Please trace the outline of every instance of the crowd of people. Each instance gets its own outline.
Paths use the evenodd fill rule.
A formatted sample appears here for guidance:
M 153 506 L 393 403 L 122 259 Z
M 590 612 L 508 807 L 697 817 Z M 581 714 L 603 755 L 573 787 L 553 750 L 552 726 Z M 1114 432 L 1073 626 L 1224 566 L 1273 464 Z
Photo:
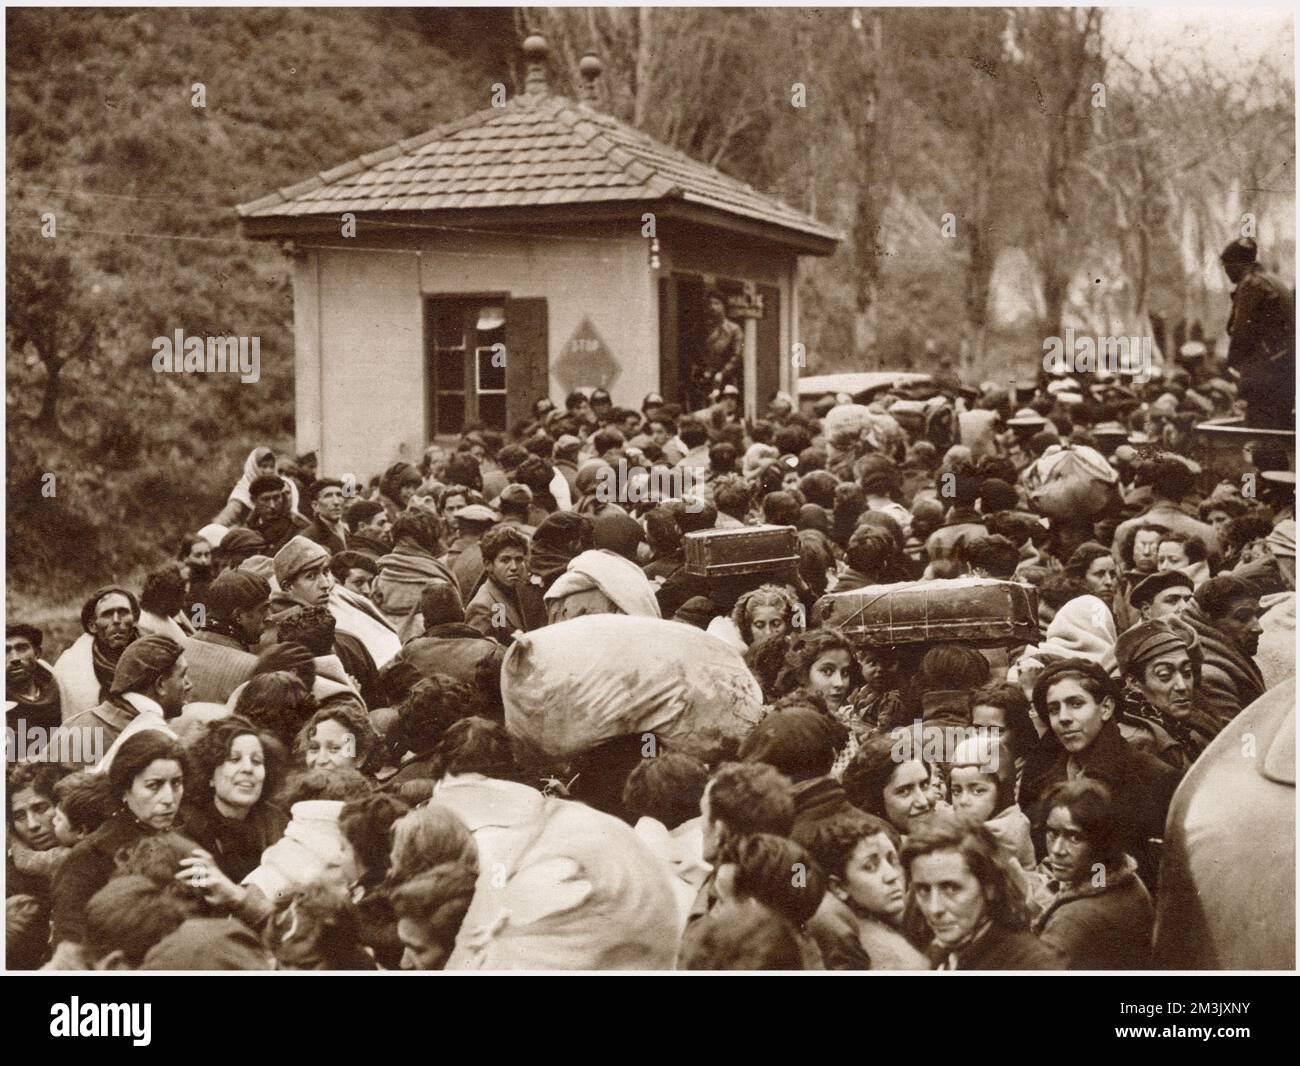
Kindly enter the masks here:
M 1208 362 L 1168 367 L 1143 385 L 1103 374 L 1043 374 L 1034 386 L 883 390 L 860 405 L 835 396 L 810 413 L 779 393 L 759 420 L 743 421 L 734 388 L 693 414 L 650 395 L 637 411 L 580 391 L 503 434 L 470 425 L 454 447 L 430 446 L 419 466 L 399 460 L 368 486 L 253 448 L 223 510 L 136 589 L 105 584 L 85 600 L 81 636 L 49 665 L 41 629 L 17 619 L 6 626 L 7 722 L 26 753 L 7 774 L 7 950 L 10 969 L 1138 969 L 1150 966 L 1161 835 L 1174 788 L 1227 722 L 1294 671 L 1295 563 L 1294 478 L 1281 448 L 1257 443 L 1245 478 L 1195 460 L 1194 424 L 1237 403 L 1231 376 Z M 517 744 L 502 663 L 535 634 L 592 615 L 625 615 L 696 628 L 697 646 L 742 660 L 762 701 L 743 733 L 683 743 L 639 729 L 546 763 Z M 898 647 L 825 623 L 824 596 L 917 582 L 967 587 L 972 577 L 1032 587 L 1042 639 L 1001 645 L 943 640 Z M 775 579 L 720 587 L 686 560 L 687 539 L 706 530 L 791 527 L 798 563 Z M 904 744 L 916 725 L 971 727 L 951 751 Z

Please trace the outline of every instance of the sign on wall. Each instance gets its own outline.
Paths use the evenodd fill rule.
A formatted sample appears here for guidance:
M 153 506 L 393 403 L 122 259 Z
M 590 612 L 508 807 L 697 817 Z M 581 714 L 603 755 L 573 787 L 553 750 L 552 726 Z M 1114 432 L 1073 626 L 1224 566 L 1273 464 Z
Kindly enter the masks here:
M 609 391 L 622 372 L 620 364 L 596 329 L 589 316 L 584 316 L 578 327 L 565 343 L 553 367 L 556 378 L 566 393 L 582 388 L 603 388 Z

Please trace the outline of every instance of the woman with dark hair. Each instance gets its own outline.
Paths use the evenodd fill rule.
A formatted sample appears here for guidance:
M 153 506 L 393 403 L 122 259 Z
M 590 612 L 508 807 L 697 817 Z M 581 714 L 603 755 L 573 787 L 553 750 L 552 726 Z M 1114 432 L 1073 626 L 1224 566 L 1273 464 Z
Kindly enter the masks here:
M 528 563 L 530 574 L 541 578 L 543 591 L 548 590 L 551 584 L 565 572 L 569 562 L 594 546 L 594 525 L 589 517 L 569 511 L 551 513 L 535 530 L 528 547 Z
M 907 881 L 898 854 L 902 840 L 893 826 L 879 818 L 852 809 L 838 814 L 816 828 L 807 848 L 828 878 L 828 894 L 838 906 L 818 915 L 813 929 L 821 934 L 834 909 L 845 915 L 858 945 L 866 955 L 872 970 L 929 970 L 929 960 L 907 941 L 901 930 L 907 899 Z M 829 952 L 826 957 L 829 968 L 848 968 L 837 964 Z M 824 950 L 829 946 L 822 936 L 818 936 Z
M 1065 567 L 1066 575 L 1083 583 L 1089 594 L 1096 596 L 1111 606 L 1118 584 L 1119 574 L 1112 551 L 1096 541 L 1087 541 L 1074 550 Z
M 168 733 L 147 728 L 127 737 L 118 749 L 108 771 L 112 802 L 121 806 L 96 831 L 75 846 L 53 882 L 52 944 L 81 942 L 85 932 L 85 904 L 113 875 L 115 854 L 144 837 L 169 831 L 177 826 L 185 787 L 187 756 L 181 744 Z
M 906 835 L 916 830 L 934 814 L 934 802 L 930 791 L 931 775 L 930 767 L 920 759 L 920 752 L 913 752 L 910 734 L 903 730 L 894 730 L 889 733 L 872 736 L 863 742 L 843 772 L 842 783 L 849 800 L 858 809 L 890 823 L 901 834 Z
M 833 714 L 838 712 L 849 694 L 862 683 L 852 644 L 841 632 L 827 628 L 801 633 L 791 642 L 786 652 L 783 668 L 775 684 L 775 695 L 782 696 L 800 690 L 819 696 Z
M 1042 941 L 1063 956 L 1071 970 L 1128 970 L 1149 968 L 1154 916 L 1151 897 L 1139 877 L 1134 859 L 1123 852 L 1110 793 L 1103 784 L 1085 778 L 1056 784 L 1045 795 L 1047 855 L 1043 864 L 1049 875 L 1046 907 L 1032 924 Z
M 263 734 L 248 720 L 234 716 L 207 723 L 188 749 L 194 766 L 193 786 L 186 797 L 183 819 L 188 836 L 213 855 L 221 870 L 232 880 L 238 882 L 259 866 L 263 851 L 282 836 L 288 823 L 288 814 L 272 800 L 280 790 L 284 767 L 283 750 L 277 741 Z
M 901 857 L 909 878 L 912 901 L 932 933 L 930 954 L 937 970 L 1048 970 L 1062 968 L 1063 960 L 1029 931 L 1030 921 L 1024 894 L 1009 861 L 986 828 L 950 812 L 942 812 L 906 840 Z

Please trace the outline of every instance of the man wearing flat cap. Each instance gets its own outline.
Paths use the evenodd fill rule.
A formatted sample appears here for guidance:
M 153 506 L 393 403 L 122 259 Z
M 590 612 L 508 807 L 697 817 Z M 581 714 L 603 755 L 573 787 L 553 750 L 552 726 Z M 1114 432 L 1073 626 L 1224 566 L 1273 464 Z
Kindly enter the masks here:
M 1194 630 L 1175 616 L 1140 622 L 1119 635 L 1114 649 L 1125 688 L 1120 730 L 1127 724 L 1150 737 L 1153 753 L 1181 772 L 1186 771 L 1220 730 L 1220 723 L 1202 707 L 1198 692 L 1201 673 L 1201 650 Z M 1125 738 L 1137 747 L 1142 744 L 1131 734 Z
M 139 718 L 147 719 L 142 724 L 161 725 L 180 714 L 192 691 L 182 646 L 166 635 L 149 635 L 133 641 L 121 654 L 112 681 L 109 698 L 99 705 L 68 718 L 50 743 L 59 761 L 71 769 L 93 769 L 114 742 Z
M 1225 273 L 1235 286 L 1227 329 L 1231 339 L 1227 359 L 1228 365 L 1241 375 L 1240 395 L 1247 405 L 1247 424 L 1255 427 L 1289 429 L 1295 424 L 1292 415 L 1295 392 L 1295 326 L 1294 293 L 1280 277 L 1264 270 L 1257 260 L 1258 248 L 1251 238 L 1238 238 L 1224 249 L 1221 260 Z
M 195 701 L 224 703 L 238 686 L 251 677 L 269 608 L 270 586 L 265 578 L 247 571 L 235 570 L 222 573 L 209 585 L 203 604 L 202 625 L 198 632 L 184 643 Z
M 331 591 L 335 580 L 327 567 L 331 556 L 322 546 L 302 536 L 294 536 L 274 557 L 275 576 L 281 591 L 272 595 L 270 621 L 278 626 L 280 622 L 303 607 L 327 609 L 331 607 Z M 333 654 L 337 656 L 348 674 L 357 680 L 363 695 L 371 692 L 378 670 L 374 658 L 363 641 L 352 633 L 336 629 L 333 639 Z

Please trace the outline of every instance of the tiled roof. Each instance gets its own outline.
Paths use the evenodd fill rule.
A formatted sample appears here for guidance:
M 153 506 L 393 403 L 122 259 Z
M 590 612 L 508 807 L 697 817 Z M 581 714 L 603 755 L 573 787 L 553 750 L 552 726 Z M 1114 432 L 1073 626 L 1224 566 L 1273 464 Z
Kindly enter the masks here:
M 826 240 L 840 239 L 833 228 L 704 164 L 659 143 L 631 127 L 585 104 L 554 96 L 521 95 L 501 108 L 490 108 L 329 170 L 236 208 L 242 218 L 283 218 L 368 211 L 401 212 L 675 199 Z

